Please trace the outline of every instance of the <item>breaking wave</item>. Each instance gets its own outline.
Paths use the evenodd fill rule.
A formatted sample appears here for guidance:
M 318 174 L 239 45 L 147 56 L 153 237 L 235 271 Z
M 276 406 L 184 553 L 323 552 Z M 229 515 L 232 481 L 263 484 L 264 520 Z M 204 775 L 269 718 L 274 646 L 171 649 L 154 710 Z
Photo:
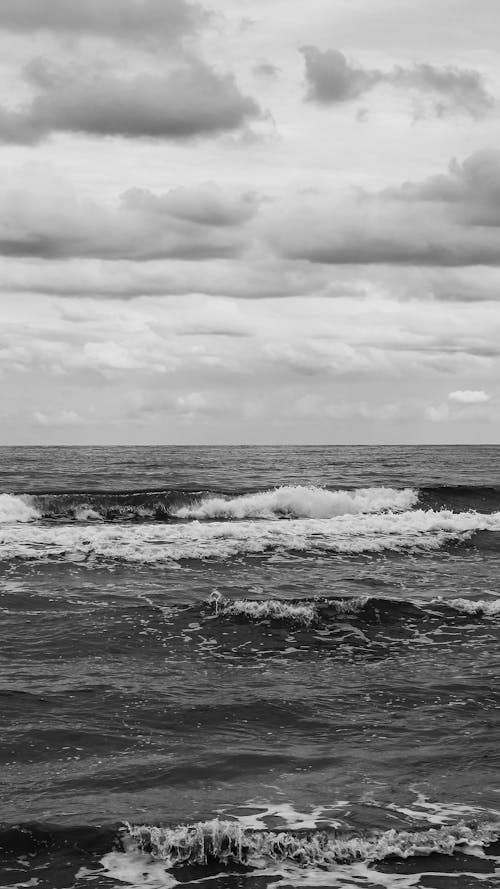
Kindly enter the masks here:
M 455 598 L 457 599 L 445 600 L 446 605 L 450 608 L 463 613 L 475 616 L 481 616 L 492 617 L 500 615 L 500 599 L 484 600 L 473 600 L 461 598 Z
M 347 490 L 307 485 L 286 485 L 262 491 L 244 491 L 234 492 L 193 489 L 177 489 L 126 491 L 65 491 L 40 493 L 0 494 L 0 522 L 33 521 L 38 519 L 53 523 L 165 523 L 169 522 L 267 520 L 312 518 L 325 519 L 346 515 L 363 515 L 405 512 L 415 508 L 433 511 L 451 511 L 455 513 L 474 511 L 490 514 L 500 510 L 500 488 L 476 486 L 426 487 L 418 489 L 377 486 Z
M 344 515 L 329 519 L 291 519 L 285 522 L 277 521 L 151 524 L 133 526 L 105 524 L 85 525 L 70 524 L 47 526 L 35 524 L 4 525 L 0 530 L 1 560 L 20 559 L 79 561 L 92 559 L 154 565 L 186 560 L 219 559 L 291 552 L 315 554 L 351 553 L 416 552 L 436 550 L 448 544 L 467 541 L 478 531 L 500 531 L 500 513 L 488 514 L 441 512 L 414 510 L 409 512 L 368 515 Z
M 308 626 L 317 619 L 317 610 L 314 603 L 288 602 L 284 600 L 272 600 L 264 601 L 243 599 L 239 600 L 230 600 L 223 597 L 218 591 L 214 591 L 210 597 L 209 603 L 213 608 L 216 616 L 243 617 L 257 621 L 269 619 L 282 620 Z
M 314 486 L 285 486 L 263 492 L 243 495 L 228 499 L 221 497 L 208 497 L 193 504 L 184 506 L 173 512 L 174 517 L 185 519 L 236 519 L 309 518 L 317 518 L 324 519 L 342 515 L 351 515 L 383 512 L 387 511 L 398 512 L 408 510 L 418 502 L 418 492 L 409 488 L 397 489 L 382 487 L 332 491 Z
M 317 831 L 303 835 L 288 832 L 254 831 L 243 828 L 238 822 L 216 820 L 172 828 L 128 825 L 124 846 L 147 853 L 154 859 L 164 862 L 167 868 L 182 865 L 203 865 L 215 861 L 225 864 L 232 863 L 261 868 L 272 862 L 287 862 L 302 868 L 316 867 L 328 869 L 340 864 L 381 861 L 389 857 L 407 858 L 438 853 L 451 855 L 458 850 L 466 851 L 467 847 L 484 848 L 500 838 L 500 827 L 498 823 L 473 824 L 460 823 L 453 827 L 431 828 L 416 832 L 391 830 L 365 838 L 356 836 L 344 838 L 327 831 Z
M 353 615 L 361 611 L 368 600 L 367 598 L 333 599 L 312 601 L 299 601 L 276 599 L 272 600 L 230 599 L 224 598 L 216 589 L 211 595 L 208 601 L 217 616 L 240 617 L 255 621 L 269 620 L 282 621 L 308 626 L 319 620 L 321 602 L 337 615 Z
M 19 522 L 23 523 L 33 521 L 40 518 L 41 514 L 32 504 L 31 499 L 28 495 L 18 496 L 2 493 L 0 496 L 0 523 L 15 523 Z
M 379 623 L 383 620 L 394 621 L 419 618 L 444 617 L 452 618 L 457 612 L 479 618 L 500 617 L 500 597 L 489 600 L 459 599 L 440 598 L 429 600 L 420 600 L 385 598 L 372 596 L 358 597 L 318 597 L 312 600 L 276 599 L 263 600 L 249 599 L 230 599 L 223 596 L 218 590 L 214 590 L 207 602 L 216 617 L 240 619 L 256 622 L 266 621 L 297 624 L 306 627 L 314 625 L 329 625 L 333 619 L 347 617 L 357 617 L 369 623 Z

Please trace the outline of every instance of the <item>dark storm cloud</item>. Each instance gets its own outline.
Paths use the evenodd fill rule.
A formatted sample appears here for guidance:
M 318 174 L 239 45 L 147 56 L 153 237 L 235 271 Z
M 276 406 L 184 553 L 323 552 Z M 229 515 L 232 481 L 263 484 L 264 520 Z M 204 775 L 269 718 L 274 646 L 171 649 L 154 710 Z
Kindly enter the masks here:
M 86 34 L 136 41 L 144 39 L 173 40 L 197 27 L 206 15 L 197 4 L 190 4 L 182 0 L 3 0 L 0 4 L 0 28 L 21 33 L 41 31 L 63 32 L 77 35 Z
M 355 100 L 376 86 L 384 84 L 401 89 L 430 95 L 433 100 L 433 111 L 438 117 L 458 110 L 478 117 L 488 111 L 495 104 L 493 99 L 488 93 L 479 72 L 451 67 L 440 68 L 424 63 L 406 67 L 398 66 L 386 72 L 378 69 L 366 69 L 348 60 L 342 52 L 333 48 L 323 52 L 314 46 L 303 46 L 300 51 L 304 57 L 309 100 L 328 105 Z
M 287 221 L 281 225 L 275 224 L 273 239 L 286 256 L 315 263 L 356 265 L 376 264 L 444 266 L 500 265 L 500 151 L 475 152 L 461 164 L 453 161 L 447 173 L 379 192 L 370 193 L 358 191 L 344 198 L 320 196 L 296 205 L 293 212 L 282 213 Z
M 37 94 L 27 106 L 10 111 L 0 108 L 0 141 L 30 144 L 40 141 L 54 132 L 72 132 L 100 136 L 182 140 L 236 130 L 249 120 L 259 117 L 261 112 L 255 101 L 241 93 L 232 75 L 219 73 L 199 60 L 165 75 L 141 75 L 129 78 L 121 78 L 111 73 L 95 74 L 52 69 L 43 62 L 32 63 L 26 71 L 26 76 L 37 89 Z

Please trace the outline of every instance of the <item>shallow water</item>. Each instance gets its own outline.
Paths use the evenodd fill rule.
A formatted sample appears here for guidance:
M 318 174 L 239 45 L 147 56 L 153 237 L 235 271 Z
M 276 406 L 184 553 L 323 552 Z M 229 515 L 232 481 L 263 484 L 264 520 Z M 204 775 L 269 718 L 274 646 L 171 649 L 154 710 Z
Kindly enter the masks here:
M 0 885 L 52 887 L 193 885 L 210 887 L 271 886 L 491 887 L 500 885 L 499 711 L 500 637 L 500 448 L 232 448 L 2 449 L 0 511 L 0 782 Z

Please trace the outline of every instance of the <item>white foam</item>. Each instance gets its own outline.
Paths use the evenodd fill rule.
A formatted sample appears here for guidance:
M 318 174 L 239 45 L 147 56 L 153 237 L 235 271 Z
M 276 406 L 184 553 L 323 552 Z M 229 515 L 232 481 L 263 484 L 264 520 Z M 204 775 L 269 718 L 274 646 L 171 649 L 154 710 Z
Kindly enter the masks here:
M 330 518 L 341 515 L 378 513 L 385 511 L 405 511 L 415 505 L 418 499 L 418 492 L 411 489 L 396 489 L 384 487 L 377 487 L 353 490 L 339 490 L 333 491 L 313 486 L 283 486 L 268 491 L 240 496 L 233 498 L 209 497 L 191 505 L 180 508 L 173 513 L 175 517 L 187 519 L 234 519 L 239 520 L 252 518 L 269 519 L 284 517 L 297 518 Z
M 458 611 L 471 615 L 485 616 L 490 617 L 500 615 L 500 598 L 488 600 L 475 600 L 460 598 L 454 599 L 441 599 L 441 603 L 446 605 Z
M 257 800 L 239 806 L 235 809 L 231 807 L 227 807 L 217 810 L 218 815 L 237 819 L 238 823 L 246 829 L 263 830 L 275 825 L 268 825 L 267 820 L 277 821 L 281 822 L 278 829 L 295 830 L 313 830 L 318 829 L 318 825 L 327 823 L 329 828 L 341 828 L 341 822 L 331 817 L 331 812 L 348 807 L 348 801 L 344 800 L 327 807 L 319 806 L 314 807 L 307 813 L 297 811 L 292 804 L 281 802 L 275 805 L 267 802 L 261 802 Z M 241 814 L 247 810 L 250 810 L 250 814 Z
M 100 513 L 95 510 L 91 507 L 87 506 L 81 506 L 76 508 L 74 513 L 76 521 L 103 521 L 103 518 Z
M 288 621 L 308 626 L 315 620 L 317 613 L 314 604 L 310 603 L 303 604 L 281 600 L 270 600 L 264 601 L 243 599 L 239 600 L 232 600 L 224 598 L 218 591 L 214 591 L 209 598 L 209 602 L 214 608 L 216 615 L 235 616 L 243 616 L 255 621 L 270 619 Z
M 450 542 L 466 540 L 477 530 L 500 531 L 500 514 L 456 513 L 448 511 L 414 510 L 409 512 L 372 515 L 344 515 L 329 519 L 297 519 L 284 522 L 266 521 L 216 522 L 212 523 L 117 525 L 104 524 L 86 525 L 5 525 L 0 532 L 0 559 L 22 558 L 39 560 L 57 558 L 67 561 L 78 561 L 92 559 L 143 564 L 166 564 L 188 559 L 229 559 L 233 557 L 295 551 L 319 554 L 330 553 L 374 553 L 411 550 L 418 551 L 435 550 Z
M 26 495 L 22 496 L 18 496 L 2 493 L 0 496 L 0 523 L 5 523 L 30 522 L 40 518 L 40 513 L 32 504 L 30 498 Z
M 125 883 L 136 889 L 171 889 L 179 883 L 171 874 L 167 873 L 165 865 L 157 861 L 149 860 L 138 850 L 131 849 L 124 853 L 114 851 L 105 855 L 100 862 L 103 867 L 105 877 Z M 90 876 L 95 880 L 98 875 L 96 871 Z

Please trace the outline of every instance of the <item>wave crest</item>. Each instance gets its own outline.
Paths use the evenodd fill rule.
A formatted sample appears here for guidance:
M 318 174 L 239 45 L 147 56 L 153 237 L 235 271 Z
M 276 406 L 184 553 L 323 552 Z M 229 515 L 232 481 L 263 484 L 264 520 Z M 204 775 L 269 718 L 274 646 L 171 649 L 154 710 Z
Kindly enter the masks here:
M 461 598 L 455 598 L 457 599 L 441 600 L 451 608 L 466 614 L 480 616 L 492 617 L 500 615 L 500 599 L 484 600 L 473 600 Z
M 213 860 L 223 863 L 231 862 L 259 868 L 270 862 L 290 862 L 296 866 L 330 868 L 337 864 L 350 864 L 358 861 L 373 862 L 393 856 L 405 859 L 417 855 L 429 855 L 433 853 L 452 854 L 458 849 L 469 846 L 484 847 L 500 838 L 500 825 L 496 823 L 466 825 L 463 821 L 453 827 L 432 828 L 413 832 L 390 830 L 368 838 L 359 837 L 341 838 L 327 831 L 310 833 L 304 836 L 288 832 L 258 831 L 245 830 L 238 822 L 215 820 L 170 828 L 126 825 L 128 842 L 154 859 L 163 861 L 168 869 L 178 865 L 194 864 L 203 865 Z
M 319 599 L 315 601 L 303 601 L 280 599 L 263 600 L 241 599 L 228 599 L 222 596 L 218 590 L 214 590 L 208 601 L 213 608 L 216 616 L 239 617 L 258 622 L 264 620 L 276 620 L 300 624 L 304 626 L 309 626 L 319 620 L 321 616 L 321 607 L 327 607 L 332 612 L 340 616 L 358 614 L 366 604 L 369 598 Z
M 14 523 L 21 522 L 23 523 L 33 521 L 40 518 L 40 513 L 32 504 L 28 495 L 17 496 L 3 493 L 0 496 L 0 523 Z
M 244 599 L 240 600 L 232 600 L 224 598 L 218 591 L 214 591 L 209 598 L 209 602 L 212 606 L 217 616 L 243 617 L 256 621 L 271 619 L 297 623 L 308 627 L 316 620 L 317 612 L 315 605 L 309 602 L 300 603 L 283 600 L 272 600 L 264 601 Z
M 418 492 L 410 488 L 398 489 L 383 487 L 364 488 L 350 491 L 344 490 L 331 491 L 324 488 L 312 486 L 283 486 L 259 493 L 241 495 L 233 498 L 209 497 L 192 504 L 183 506 L 172 512 L 173 516 L 180 519 L 196 519 L 200 520 L 215 519 L 237 519 L 308 518 L 326 519 L 337 516 L 376 513 L 387 511 L 398 512 L 408 510 L 418 502 Z

